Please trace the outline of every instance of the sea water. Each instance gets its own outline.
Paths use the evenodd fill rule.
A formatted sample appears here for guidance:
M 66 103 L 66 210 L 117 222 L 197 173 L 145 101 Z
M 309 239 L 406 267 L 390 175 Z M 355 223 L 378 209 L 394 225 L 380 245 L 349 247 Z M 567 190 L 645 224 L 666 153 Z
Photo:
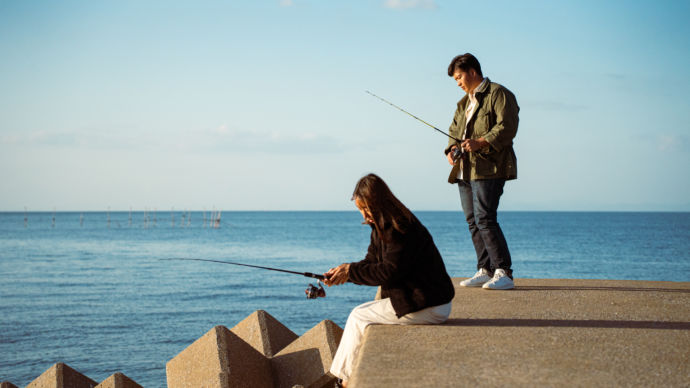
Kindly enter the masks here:
M 328 288 L 326 299 L 306 300 L 304 289 L 316 280 L 284 273 L 208 262 L 160 260 L 178 257 L 225 260 L 303 272 L 321 273 L 338 264 L 362 259 L 369 243 L 370 227 L 361 224 L 359 212 L 224 212 L 218 228 L 203 212 L 37 213 L 0 213 L 0 379 L 24 386 L 56 362 L 63 362 L 99 382 L 119 370 L 145 387 L 165 387 L 165 363 L 217 324 L 230 328 L 256 310 L 265 309 L 299 336 L 326 318 L 343 326 L 351 308 L 375 297 L 375 288 L 350 284 Z M 515 279 L 544 278 L 579 278 L 690 281 L 690 213 L 503 212 L 498 216 L 511 251 Z M 434 237 L 451 277 L 467 277 L 476 272 L 476 256 L 461 212 L 415 212 Z

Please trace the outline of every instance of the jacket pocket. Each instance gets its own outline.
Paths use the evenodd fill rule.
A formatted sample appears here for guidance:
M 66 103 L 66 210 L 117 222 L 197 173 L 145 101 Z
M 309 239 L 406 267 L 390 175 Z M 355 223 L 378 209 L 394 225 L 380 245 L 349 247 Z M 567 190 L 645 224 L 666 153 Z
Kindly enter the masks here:
M 485 157 L 478 156 L 475 160 L 475 169 L 477 175 L 482 176 L 488 176 L 495 175 L 498 170 L 496 163 L 492 159 Z
M 491 117 L 491 113 L 488 111 L 482 111 L 478 112 L 476 117 L 473 128 L 472 138 L 477 139 L 483 136 L 488 133 L 491 127 L 490 125 Z

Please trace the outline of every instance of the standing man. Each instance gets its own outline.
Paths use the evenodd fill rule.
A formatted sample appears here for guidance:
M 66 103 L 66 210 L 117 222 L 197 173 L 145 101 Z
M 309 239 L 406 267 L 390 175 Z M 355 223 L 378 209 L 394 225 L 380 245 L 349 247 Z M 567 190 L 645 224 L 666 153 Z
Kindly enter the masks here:
M 448 73 L 467 94 L 459 101 L 449 132 L 462 142 L 450 139 L 445 151 L 448 161 L 453 167 L 448 181 L 453 184 L 458 183 L 461 203 L 478 259 L 476 275 L 461 282 L 460 286 L 502 290 L 514 289 L 511 265 L 511 258 L 507 243 L 497 220 L 497 210 L 506 180 L 517 179 L 516 157 L 512 144 L 517 131 L 519 106 L 513 93 L 501 85 L 492 82 L 482 74 L 480 63 L 471 53 L 455 56 L 448 68 Z

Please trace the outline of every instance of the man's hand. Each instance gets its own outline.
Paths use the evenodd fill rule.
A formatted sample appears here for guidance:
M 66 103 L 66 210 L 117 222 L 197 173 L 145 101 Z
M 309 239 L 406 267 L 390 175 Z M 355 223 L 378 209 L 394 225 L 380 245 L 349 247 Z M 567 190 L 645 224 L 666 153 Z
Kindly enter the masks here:
M 453 155 L 458 148 L 458 147 L 459 146 L 455 145 L 451 147 L 450 152 L 447 153 L 447 158 L 450 165 L 454 165 L 455 163 L 455 161 L 453 159 Z
M 487 146 L 489 146 L 489 143 L 482 138 L 478 138 L 480 139 L 469 139 L 465 140 L 461 143 L 461 147 L 467 152 L 473 152 L 478 150 Z
M 327 272 L 323 274 L 325 278 L 324 283 L 328 286 L 338 285 L 346 283 L 349 278 L 349 272 L 350 264 L 346 263 L 338 266 L 339 267 L 332 268 Z

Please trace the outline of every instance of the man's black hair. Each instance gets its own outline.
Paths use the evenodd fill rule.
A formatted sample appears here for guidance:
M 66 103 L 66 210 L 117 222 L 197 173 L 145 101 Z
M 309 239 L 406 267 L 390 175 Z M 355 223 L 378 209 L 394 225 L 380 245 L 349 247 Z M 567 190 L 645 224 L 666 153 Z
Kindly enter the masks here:
M 448 68 L 448 75 L 452 77 L 456 70 L 460 70 L 466 72 L 471 69 L 475 69 L 479 76 L 483 77 L 480 64 L 476 57 L 469 53 L 467 53 L 460 55 L 456 56 L 451 62 Z

